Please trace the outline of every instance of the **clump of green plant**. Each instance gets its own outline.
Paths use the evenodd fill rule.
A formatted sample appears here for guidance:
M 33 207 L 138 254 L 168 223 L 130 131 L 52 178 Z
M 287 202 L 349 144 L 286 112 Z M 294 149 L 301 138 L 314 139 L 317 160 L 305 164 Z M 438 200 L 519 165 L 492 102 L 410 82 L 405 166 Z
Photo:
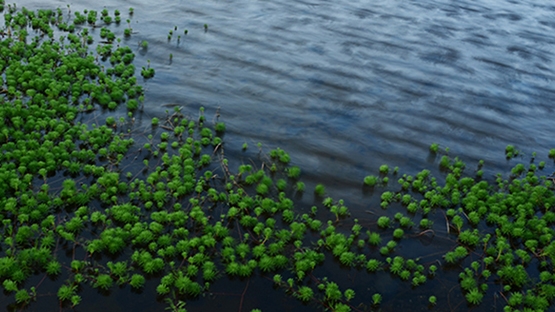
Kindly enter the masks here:
M 318 196 L 324 196 L 325 194 L 325 186 L 322 184 L 317 184 L 315 188 L 314 193 Z
M 150 67 L 150 61 L 147 67 L 142 66 L 141 75 L 146 79 L 148 79 L 154 77 L 155 72 L 154 68 Z
M 379 180 L 379 178 L 375 176 L 369 175 L 364 178 L 364 184 L 371 187 L 375 186 Z
M 505 149 L 506 157 L 510 159 L 518 155 L 519 153 L 519 151 L 512 145 L 507 145 Z

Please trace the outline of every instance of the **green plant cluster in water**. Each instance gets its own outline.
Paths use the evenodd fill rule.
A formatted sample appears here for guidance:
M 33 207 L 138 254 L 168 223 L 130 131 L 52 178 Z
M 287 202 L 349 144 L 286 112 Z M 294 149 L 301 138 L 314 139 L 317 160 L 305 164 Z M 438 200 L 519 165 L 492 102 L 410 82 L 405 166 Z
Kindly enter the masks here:
M 364 295 L 318 271 L 332 257 L 340 270 L 365 270 L 372 285 L 372 275 L 387 273 L 418 288 L 444 270 L 459 269 L 460 291 L 470 305 L 478 305 L 493 295 L 503 298 L 506 310 L 546 310 L 552 307 L 555 291 L 553 225 L 555 221 L 553 180 L 538 176 L 536 164 L 517 164 L 508 177 L 489 182 L 481 179 L 481 164 L 475 178 L 464 174 L 465 163 L 444 153 L 439 163 L 446 173 L 442 184 L 425 169 L 415 176 L 399 175 L 385 164 L 379 168 L 379 176 L 369 176 L 363 180 L 367 188 L 387 185 L 390 177 L 398 176 L 399 187 L 380 193 L 381 209 L 402 208 L 407 212 L 376 216 L 374 222 L 363 226 L 356 218 L 347 232 L 340 227 L 340 221 L 348 221 L 349 211 L 344 202 L 327 197 L 324 184 L 318 184 L 313 193 L 323 202 L 304 211 L 291 199 L 305 190 L 300 168 L 290 165 L 290 155 L 278 148 L 260 157 L 258 164 L 244 164 L 235 169 L 228 166 L 221 135 L 225 130 L 224 123 L 207 124 L 203 108 L 196 119 L 184 115 L 179 108 L 153 120 L 145 140 L 133 125 L 133 114 L 144 94 L 136 79 L 132 51 L 127 47 L 113 46 L 115 35 L 105 27 L 99 32 L 102 40 L 93 52 L 89 46 L 94 40 L 84 24 L 97 25 L 96 11 L 76 12 L 71 25 L 64 19 L 62 11 L 18 9 L 13 4 L 5 14 L 4 38 L 0 43 L 0 117 L 0 204 L 1 210 L 0 279 L 4 292 L 12 298 L 11 310 L 27 307 L 43 295 L 54 293 L 62 307 L 74 307 L 83 304 L 80 293 L 87 287 L 106 293 L 117 286 L 141 290 L 150 281 L 156 281 L 155 291 L 174 311 L 184 311 L 186 301 L 210 291 L 211 285 L 224 277 L 243 278 L 260 274 L 303 303 L 312 303 L 333 312 L 378 308 L 384 301 L 379 291 Z M 398 247 L 408 237 L 443 230 L 458 238 L 452 249 L 427 264 L 401 256 Z M 100 108 L 115 109 L 124 103 L 129 111 L 128 118 L 109 117 L 100 124 L 78 122 Z M 56 292 L 29 281 L 34 274 L 59 278 Z M 441 306 L 444 293 L 438 293 L 422 303 Z M 101 12 L 104 24 L 112 23 L 107 11 Z M 434 153 L 441 152 L 436 144 L 429 149 Z

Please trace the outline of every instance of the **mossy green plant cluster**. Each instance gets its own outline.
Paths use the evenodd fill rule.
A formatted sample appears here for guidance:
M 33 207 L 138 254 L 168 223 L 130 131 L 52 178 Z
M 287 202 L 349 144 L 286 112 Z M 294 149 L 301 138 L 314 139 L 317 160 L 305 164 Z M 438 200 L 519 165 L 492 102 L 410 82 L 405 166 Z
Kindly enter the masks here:
M 382 207 L 389 207 L 391 198 L 406 208 L 408 213 L 413 216 L 420 215 L 420 226 L 423 231 L 430 228 L 429 218 L 433 218 L 434 214 L 443 214 L 445 221 L 440 225 L 434 224 L 433 228 L 445 227 L 449 234 L 457 238 L 457 245 L 443 255 L 442 265 L 447 268 L 462 268 L 459 278 L 461 289 L 469 305 L 479 305 L 487 295 L 494 296 L 499 295 L 505 299 L 505 311 L 529 310 L 544 311 L 552 307 L 555 291 L 553 275 L 553 260 L 555 255 L 552 251 L 555 245 L 553 240 L 555 216 L 552 208 L 555 203 L 553 178 L 539 175 L 539 168 L 533 161 L 527 165 L 519 162 L 512 168 L 510 174 L 504 177 L 499 173 L 490 181 L 482 179 L 484 162 L 480 160 L 474 176 L 463 175 L 466 165 L 461 159 L 448 157 L 448 149 L 440 158 L 440 167 L 446 174 L 444 183 L 440 183 L 430 175 L 430 170 L 423 170 L 415 176 L 404 175 L 397 180 L 402 190 L 386 197 L 386 201 L 382 192 Z M 510 144 L 506 149 L 512 153 L 511 158 L 518 153 Z M 433 153 L 438 153 L 438 147 L 433 145 L 430 149 Z M 545 162 L 541 161 L 539 166 L 544 168 Z M 436 217 L 436 223 L 442 220 Z
M 426 169 L 413 176 L 400 174 L 386 165 L 379 167 L 378 176 L 368 176 L 361 182 L 367 189 L 387 186 L 390 178 L 397 178 L 399 185 L 380 192 L 375 218 L 368 224 L 352 218 L 344 201 L 328 197 L 324 183 L 317 184 L 312 194 L 320 203 L 311 207 L 299 207 L 294 199 L 306 192 L 301 169 L 291 164 L 291 155 L 278 147 L 260 155 L 256 161 L 231 168 L 224 152 L 224 122 L 207 122 L 203 107 L 196 118 L 185 115 L 179 107 L 163 116 L 154 117 L 145 130 L 134 126 L 134 113 L 144 99 L 144 90 L 137 82 L 132 49 L 123 46 L 107 25 L 121 22 L 119 10 L 112 19 L 107 10 L 97 11 L 75 12 L 69 22 L 64 16 L 70 9 L 32 11 L 9 4 L 2 33 L 0 65 L 0 210 L 0 279 L 5 295 L 11 297 L 10 310 L 26 308 L 45 296 L 56 296 L 62 309 L 88 304 L 80 296 L 85 288 L 105 293 L 118 286 L 141 291 L 152 280 L 159 300 L 164 300 L 172 311 L 185 311 L 187 301 L 210 291 L 212 285 L 225 278 L 245 280 L 256 274 L 265 277 L 279 289 L 304 303 L 335 311 L 379 309 L 384 299 L 379 289 L 367 294 L 324 273 L 323 267 L 336 266 L 338 270 L 356 270 L 366 275 L 371 286 L 376 275 L 386 273 L 417 288 L 438 277 L 443 270 L 459 270 L 459 290 L 471 307 L 494 297 L 501 298 L 506 310 L 548 310 L 555 297 L 553 225 L 555 221 L 553 179 L 538 175 L 545 164 L 517 164 L 508 176 L 484 181 L 481 162 L 475 175 L 465 173 L 466 164 L 433 145 L 429 151 L 442 154 L 438 162 L 445 175 L 440 182 Z M 408 239 L 442 230 L 454 239 L 452 248 L 424 262 L 417 258 L 403 257 L 399 247 Z M 96 112 L 113 110 L 126 106 L 128 117 L 109 117 L 98 123 Z M 432 293 L 421 302 L 431 307 L 445 305 L 445 293 Z M 57 279 L 54 291 L 30 280 L 36 275 Z M 142 73 L 146 79 L 155 74 L 149 63 Z M 96 39 L 88 28 L 93 26 L 102 27 Z M 511 148 L 511 157 L 522 154 Z M 346 231 L 342 222 L 353 224 Z

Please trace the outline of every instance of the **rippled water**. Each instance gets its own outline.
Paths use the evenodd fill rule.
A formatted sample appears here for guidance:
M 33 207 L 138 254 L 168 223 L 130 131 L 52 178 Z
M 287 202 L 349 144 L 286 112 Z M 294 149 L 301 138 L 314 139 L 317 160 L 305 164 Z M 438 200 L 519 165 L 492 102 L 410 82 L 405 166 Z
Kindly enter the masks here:
M 148 102 L 145 107 L 149 115 L 160 115 L 167 109 L 161 103 L 183 104 L 194 114 L 201 104 L 209 113 L 220 107 L 223 118 L 228 124 L 228 151 L 238 150 L 244 141 L 252 146 L 259 141 L 271 147 L 279 146 L 290 152 L 294 163 L 301 166 L 309 179 L 332 185 L 332 195 L 353 200 L 355 210 L 360 208 L 360 186 L 362 178 L 383 163 L 400 166 L 402 172 L 412 173 L 427 167 L 436 167 L 428 152 L 429 143 L 437 142 L 471 163 L 484 158 L 491 175 L 505 168 L 504 149 L 507 144 L 514 144 L 529 155 L 534 151 L 546 156 L 547 149 L 554 146 L 551 131 L 553 105 L 555 97 L 553 63 L 555 6 L 545 6 L 543 1 L 529 2 L 490 1 L 479 4 L 474 1 L 320 1 L 312 2 L 270 1 L 208 1 L 162 5 L 131 3 L 137 10 L 135 25 L 139 32 L 132 40 L 147 39 L 152 43 L 147 54 L 158 70 L 156 78 L 148 82 Z M 179 44 L 175 39 L 168 43 L 165 35 L 175 26 L 190 31 Z M 209 25 L 208 32 L 202 31 L 205 23 Z M 169 53 L 173 53 L 173 62 L 169 64 Z
M 364 175 L 383 163 L 390 163 L 410 171 L 427 166 L 428 147 L 433 141 L 450 147 L 454 153 L 470 160 L 484 159 L 490 163 L 501 162 L 505 145 L 512 144 L 529 153 L 536 151 L 545 154 L 546 149 L 553 146 L 550 123 L 554 97 L 552 54 L 555 7 L 531 2 L 490 1 L 480 5 L 473 1 L 374 1 L 283 2 L 277 1 L 204 1 L 200 4 L 175 4 L 170 6 L 138 7 L 140 36 L 157 42 L 147 56 L 163 64 L 170 52 L 174 55 L 172 64 L 160 66 L 156 79 L 149 83 L 148 113 L 159 115 L 164 109 L 159 102 L 180 103 L 194 110 L 201 104 L 211 111 L 219 106 L 232 134 L 251 144 L 260 141 L 273 146 L 280 146 L 291 152 L 294 161 L 323 181 L 333 178 L 342 184 L 358 185 Z M 179 45 L 174 40 L 168 44 L 165 35 L 174 25 L 191 30 Z M 201 31 L 204 23 L 210 25 L 207 32 Z
M 194 115 L 202 105 L 210 115 L 220 107 L 222 118 L 228 125 L 228 149 L 238 150 L 244 141 L 254 147 L 258 141 L 272 147 L 280 146 L 290 152 L 293 160 L 315 179 L 359 186 L 362 177 L 384 163 L 401 166 L 401 171 L 411 172 L 430 166 L 427 148 L 434 141 L 470 162 L 483 159 L 495 169 L 502 168 L 504 147 L 511 143 L 529 155 L 534 151 L 541 155 L 554 146 L 550 129 L 555 95 L 553 54 L 555 39 L 555 5 L 546 5 L 544 1 L 321 1 L 265 1 L 239 0 L 190 2 L 100 1 L 94 4 L 109 9 L 135 7 L 131 24 L 136 33 L 126 43 L 135 47 L 141 39 L 149 41 L 149 49 L 137 59 L 139 67 L 148 58 L 157 71 L 155 78 L 146 83 L 148 90 L 144 118 L 162 114 L 174 104 L 182 105 Z M 29 7 L 66 6 L 62 1 L 18 1 Z M 71 3 L 73 9 L 86 9 L 90 2 Z M 178 27 L 171 41 L 167 41 L 167 33 Z
M 513 144 L 525 153 L 524 162 L 534 150 L 544 158 L 549 148 L 555 147 L 553 137 L 555 17 L 555 6 L 546 1 L 469 1 L 395 0 L 363 1 L 261 1 L 255 0 L 205 1 L 75 1 L 70 4 L 73 10 L 81 10 L 95 6 L 126 11 L 129 6 L 136 10 L 130 24 L 136 33 L 126 43 L 135 48 L 142 39 L 150 43 L 147 53 L 136 52 L 139 69 L 149 58 L 157 76 L 146 82 L 147 92 L 143 117 L 145 122 L 154 116 L 161 116 L 177 104 L 193 115 L 203 105 L 209 118 L 220 108 L 221 119 L 227 123 L 226 145 L 233 162 L 246 161 L 255 154 L 257 141 L 268 147 L 281 147 L 290 153 L 293 163 L 303 168 L 303 178 L 313 183 L 324 182 L 331 196 L 347 198 L 353 212 L 360 215 L 370 208 L 361 190 L 362 178 L 368 174 L 375 174 L 379 165 L 387 163 L 411 174 L 427 167 L 437 168 L 437 162 L 428 152 L 429 143 L 436 142 L 472 165 L 484 158 L 489 176 L 512 165 L 503 156 L 506 144 Z M 18 1 L 18 5 L 34 8 L 58 6 L 66 8 L 66 1 Z M 242 142 L 248 142 L 251 152 L 241 153 Z M 178 27 L 171 41 L 167 41 L 167 33 Z M 121 33 L 126 25 L 118 26 Z

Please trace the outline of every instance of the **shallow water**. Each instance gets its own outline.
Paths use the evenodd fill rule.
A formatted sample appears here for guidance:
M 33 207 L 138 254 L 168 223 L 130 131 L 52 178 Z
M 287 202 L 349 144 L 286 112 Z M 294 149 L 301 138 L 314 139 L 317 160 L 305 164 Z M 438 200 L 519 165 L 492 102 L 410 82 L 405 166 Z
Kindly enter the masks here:
M 148 52 L 142 54 L 137 47 L 136 67 L 141 68 L 148 58 L 157 75 L 145 83 L 147 90 L 144 111 L 140 116 L 146 124 L 153 116 L 163 116 L 176 103 L 191 115 L 196 115 L 200 106 L 204 106 L 209 121 L 219 107 L 222 121 L 227 123 L 226 148 L 233 163 L 248 162 L 257 152 L 256 143 L 261 142 L 267 148 L 280 147 L 289 152 L 293 163 L 303 169 L 303 177 L 309 187 L 318 182 L 328 185 L 328 193 L 335 198 L 345 198 L 355 216 L 364 217 L 366 210 L 376 209 L 367 204 L 371 195 L 362 192 L 362 178 L 368 174 L 376 174 L 381 163 L 400 167 L 400 172 L 413 174 L 424 168 L 437 168 L 437 160 L 430 156 L 427 148 L 434 141 L 466 161 L 472 170 L 479 159 L 485 159 L 487 178 L 515 163 L 504 159 L 505 145 L 513 144 L 526 154 L 519 161 L 528 161 L 533 150 L 543 159 L 553 146 L 552 120 L 555 95 L 553 54 L 555 49 L 555 6 L 539 0 L 525 1 L 398 1 L 263 1 L 243 0 L 221 1 L 101 1 L 72 1 L 71 10 L 96 9 L 136 9 L 130 23 L 135 33 L 126 43 L 134 48 L 142 39 L 149 42 Z M 66 1 L 24 1 L 17 4 L 29 8 L 66 7 Z M 166 36 L 175 25 L 178 29 L 169 42 Z M 241 153 L 241 144 L 249 143 L 249 151 Z M 116 28 L 122 34 L 126 22 Z M 311 205 L 311 197 L 302 200 Z
M 294 162 L 311 174 L 337 177 L 343 182 L 358 184 L 362 177 L 384 163 L 401 166 L 401 171 L 415 171 L 427 166 L 428 146 L 435 141 L 468 161 L 482 159 L 496 168 L 508 143 L 529 154 L 534 151 L 543 156 L 553 143 L 550 133 L 552 102 L 555 97 L 553 55 L 555 6 L 545 5 L 543 1 L 489 1 L 479 4 L 472 1 L 377 1 L 370 3 L 359 1 L 322 1 L 318 2 L 240 1 L 167 2 L 162 4 L 142 1 L 98 1 L 94 5 L 125 11 L 129 7 L 136 8 L 131 24 L 136 33 L 126 43 L 133 47 L 141 40 L 150 41 L 148 51 L 136 59 L 139 66 L 149 59 L 157 71 L 155 78 L 147 82 L 146 117 L 165 114 L 168 104 L 181 104 L 194 115 L 201 105 L 212 115 L 219 106 L 224 121 L 228 124 L 228 147 L 239 150 L 237 143 L 247 142 L 253 147 L 259 141 L 271 147 L 279 146 L 290 152 Z M 29 7 L 66 6 L 59 1 L 19 1 L 20 5 Z M 85 8 L 90 2 L 71 3 L 73 10 Z M 166 36 L 175 26 L 179 27 L 169 43 Z M 177 33 L 182 37 L 178 44 Z

